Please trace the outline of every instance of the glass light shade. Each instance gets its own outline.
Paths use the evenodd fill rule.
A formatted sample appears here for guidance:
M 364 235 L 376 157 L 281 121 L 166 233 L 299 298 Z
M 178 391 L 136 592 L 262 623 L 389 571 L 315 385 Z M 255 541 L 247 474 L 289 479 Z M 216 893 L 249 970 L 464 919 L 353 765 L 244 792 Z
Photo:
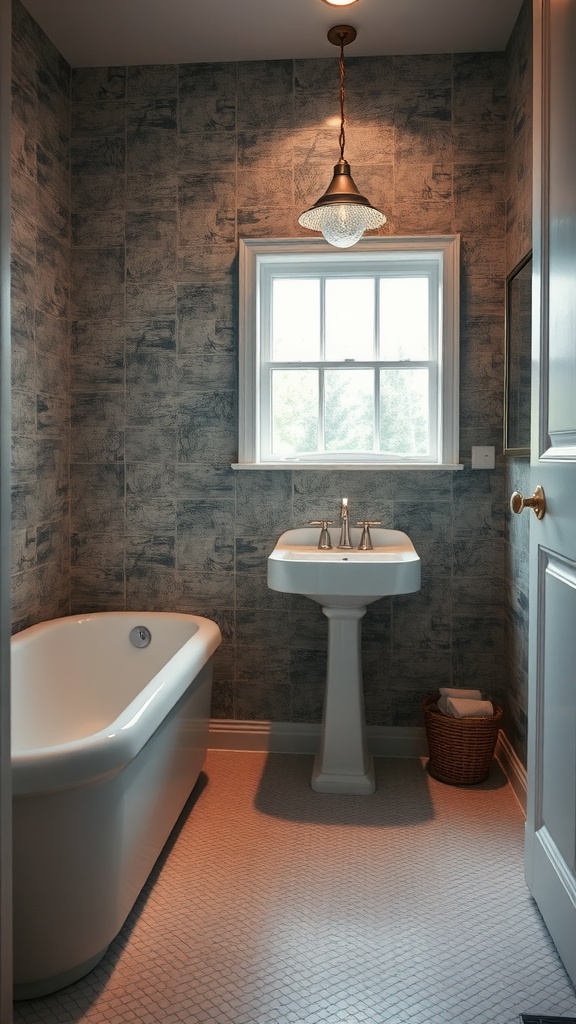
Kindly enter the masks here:
M 358 1 L 356 0 L 322 0 L 328 5 L 337 7 L 350 6 Z
M 298 221 L 301 225 L 312 230 L 320 231 L 326 240 L 331 244 L 340 248 L 346 248 L 355 244 L 366 230 L 372 230 L 383 224 L 386 219 L 383 214 L 371 207 L 344 201 L 320 207 L 314 207 L 302 214 Z

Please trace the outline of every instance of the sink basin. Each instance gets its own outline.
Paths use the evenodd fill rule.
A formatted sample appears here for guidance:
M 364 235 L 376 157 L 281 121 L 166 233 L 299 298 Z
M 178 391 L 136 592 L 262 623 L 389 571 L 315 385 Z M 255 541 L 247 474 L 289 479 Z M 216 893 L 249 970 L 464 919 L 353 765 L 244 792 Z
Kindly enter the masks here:
M 354 548 L 342 550 L 337 548 L 340 531 L 336 528 L 330 531 L 333 548 L 329 550 L 318 550 L 319 527 L 308 527 L 288 531 L 282 534 L 268 559 L 268 587 L 274 590 L 305 595 L 327 607 L 360 607 L 386 596 L 419 591 L 421 584 L 421 562 L 410 539 L 405 533 L 393 529 L 371 528 L 373 550 L 359 552 L 360 528 L 349 531 Z

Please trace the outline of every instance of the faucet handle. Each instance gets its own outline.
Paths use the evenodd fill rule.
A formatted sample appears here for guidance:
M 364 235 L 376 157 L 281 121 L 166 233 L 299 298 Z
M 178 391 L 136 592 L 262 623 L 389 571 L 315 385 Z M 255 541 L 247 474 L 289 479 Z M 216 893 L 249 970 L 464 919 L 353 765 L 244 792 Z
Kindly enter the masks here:
M 373 548 L 370 533 L 370 527 L 381 525 L 381 521 L 375 521 L 364 520 L 356 522 L 358 526 L 362 526 L 362 533 L 360 542 L 357 550 L 372 550 Z
M 318 545 L 318 549 L 323 550 L 328 550 L 332 548 L 332 545 L 330 535 L 328 528 L 329 525 L 333 525 L 334 521 L 322 519 L 323 520 L 309 521 L 309 525 L 321 527 L 320 537 Z

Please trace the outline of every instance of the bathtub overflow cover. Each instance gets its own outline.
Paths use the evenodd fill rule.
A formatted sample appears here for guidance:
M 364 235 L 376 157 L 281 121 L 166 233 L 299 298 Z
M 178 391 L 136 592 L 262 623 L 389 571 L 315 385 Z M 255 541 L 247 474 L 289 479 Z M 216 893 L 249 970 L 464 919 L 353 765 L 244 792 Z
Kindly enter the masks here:
M 136 648 L 142 648 L 147 647 L 151 640 L 151 632 L 146 626 L 136 626 L 130 631 L 129 638 L 131 644 Z

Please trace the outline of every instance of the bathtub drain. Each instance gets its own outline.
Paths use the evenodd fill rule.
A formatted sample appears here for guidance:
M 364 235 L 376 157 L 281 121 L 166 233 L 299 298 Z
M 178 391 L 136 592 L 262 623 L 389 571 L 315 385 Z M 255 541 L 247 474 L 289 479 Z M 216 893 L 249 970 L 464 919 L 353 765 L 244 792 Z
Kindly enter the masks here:
M 149 645 L 151 638 L 151 632 L 146 626 L 136 626 L 130 631 L 129 638 L 131 644 L 137 648 L 143 648 Z

